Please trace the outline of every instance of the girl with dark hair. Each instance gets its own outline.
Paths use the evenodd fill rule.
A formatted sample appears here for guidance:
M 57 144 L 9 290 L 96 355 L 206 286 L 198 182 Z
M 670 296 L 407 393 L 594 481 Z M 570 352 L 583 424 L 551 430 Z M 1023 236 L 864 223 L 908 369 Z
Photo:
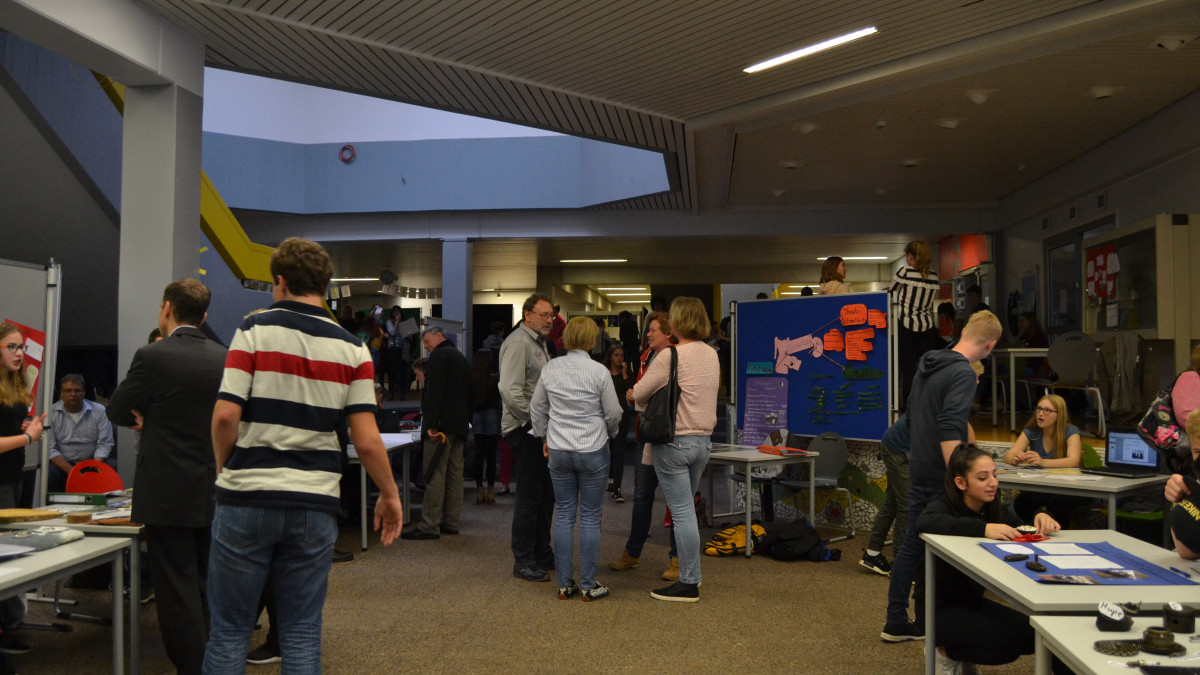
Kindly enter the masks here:
M 971 672 L 964 664 L 1002 665 L 1034 652 L 1034 632 L 1026 615 L 983 597 L 984 588 L 965 574 L 939 558 L 937 562 L 936 615 L 936 640 L 938 672 Z M 945 476 L 945 492 L 926 507 L 917 522 L 917 531 L 921 533 L 988 538 L 1005 541 L 1021 536 L 1016 528 L 1023 523 L 1011 510 L 1003 507 L 997 498 L 998 486 L 995 463 L 991 457 L 973 444 L 960 444 L 950 455 Z M 1034 525 L 1042 535 L 1058 531 L 1060 525 L 1045 512 L 1035 515 Z M 1054 672 L 1071 672 L 1055 659 Z
M 633 408 L 626 399 L 626 394 L 634 384 L 636 378 L 629 368 L 623 345 L 614 343 L 607 350 L 601 362 L 607 367 L 612 377 L 615 391 L 622 406 L 622 416 L 616 436 L 610 439 L 610 466 L 608 490 L 613 501 L 621 504 L 625 501 L 621 491 L 624 469 L 628 435 L 634 414 Z
M 477 504 L 495 504 L 494 486 L 496 475 L 497 453 L 500 437 L 501 401 L 498 386 L 498 374 L 492 363 L 492 350 L 483 348 L 476 351 L 472 366 L 473 418 L 472 424 L 476 448 L 475 459 L 473 468 L 477 487 Z M 483 471 L 486 464 L 486 492 L 484 486 L 485 476 Z

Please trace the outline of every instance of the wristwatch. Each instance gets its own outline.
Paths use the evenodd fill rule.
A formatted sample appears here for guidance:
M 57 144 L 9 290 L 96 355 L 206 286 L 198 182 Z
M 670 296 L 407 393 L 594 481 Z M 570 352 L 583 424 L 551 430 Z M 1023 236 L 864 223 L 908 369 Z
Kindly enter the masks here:
M 25 445 L 27 446 L 33 443 L 33 440 L 31 436 L 28 432 L 22 432 L 25 437 L 27 438 L 27 442 Z

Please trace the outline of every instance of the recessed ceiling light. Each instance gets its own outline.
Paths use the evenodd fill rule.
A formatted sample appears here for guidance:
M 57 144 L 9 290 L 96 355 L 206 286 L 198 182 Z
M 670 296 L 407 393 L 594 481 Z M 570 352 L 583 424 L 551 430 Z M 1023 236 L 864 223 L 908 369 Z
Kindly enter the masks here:
M 782 189 L 777 189 L 779 188 L 772 190 L 771 194 L 775 197 L 777 198 L 783 195 L 786 192 Z
M 753 65 L 743 69 L 747 73 L 754 73 L 780 65 L 822 51 L 859 39 L 877 32 L 876 27 L 868 27 L 863 29 L 814 44 Z
M 843 260 L 888 260 L 888 257 L 884 256 L 841 256 Z M 817 260 L 824 262 L 829 256 L 825 256 L 823 257 L 818 257 Z
M 651 294 L 648 292 L 631 292 L 629 293 L 606 293 L 610 297 L 636 296 L 648 296 Z
M 880 187 L 875 189 L 876 194 L 881 196 L 886 194 L 888 189 Z
M 615 301 L 614 304 L 647 304 L 648 300 L 621 300 L 619 301 Z
M 596 290 L 605 291 L 639 291 L 644 289 L 647 287 L 641 286 L 637 287 L 600 287 Z
M 780 160 L 780 166 L 785 169 L 797 169 L 799 165 L 802 163 L 797 160 Z
M 909 158 L 911 159 L 906 159 L 902 160 L 902 165 L 906 168 L 915 168 L 921 161 L 917 159 L 913 159 Z
M 815 130 L 820 126 L 816 123 L 812 122 L 801 122 L 793 125 L 793 129 L 799 131 L 803 134 L 808 134 Z
M 349 282 L 363 282 L 378 281 L 378 278 L 331 278 L 329 282 L 336 282 L 340 283 Z
M 1093 86 L 1088 90 L 1089 95 L 1095 100 L 1105 99 L 1111 97 L 1116 92 L 1116 88 L 1111 86 Z
M 979 89 L 968 90 L 965 95 L 971 101 L 976 104 L 981 105 L 987 101 L 995 90 Z
M 959 124 L 959 120 L 955 118 L 946 118 L 938 120 L 937 124 L 941 127 L 947 129 L 957 129 Z
M 623 263 L 627 262 L 627 259 L 560 259 L 559 263 Z

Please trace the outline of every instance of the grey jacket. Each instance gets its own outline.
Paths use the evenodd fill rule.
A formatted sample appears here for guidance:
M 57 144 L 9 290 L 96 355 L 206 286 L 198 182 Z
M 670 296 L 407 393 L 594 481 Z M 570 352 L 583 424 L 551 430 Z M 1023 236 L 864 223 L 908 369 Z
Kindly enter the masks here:
M 501 430 L 506 435 L 530 422 L 529 404 L 542 369 L 550 359 L 544 340 L 523 323 L 504 340 L 499 353 L 499 389 L 503 407 Z

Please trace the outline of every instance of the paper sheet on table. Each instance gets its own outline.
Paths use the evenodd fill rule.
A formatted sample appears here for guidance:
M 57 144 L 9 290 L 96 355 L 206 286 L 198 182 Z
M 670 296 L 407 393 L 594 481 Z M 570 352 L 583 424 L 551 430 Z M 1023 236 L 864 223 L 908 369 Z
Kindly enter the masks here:
M 1088 550 L 1073 543 L 1039 543 L 1034 545 L 1040 550 L 1042 555 L 1086 555 L 1090 554 Z
M 1079 482 L 1086 482 L 1099 481 L 1102 477 L 1097 475 L 1075 474 L 1059 474 L 1040 472 L 1018 471 L 1017 476 L 1024 479 L 1046 478 L 1064 481 Z
M 1035 553 L 1034 550 L 1026 546 L 1019 544 L 1005 544 L 997 546 L 999 549 L 1007 553 L 1014 554 L 1022 554 L 1031 555 Z
M 1102 557 L 1093 555 L 1082 555 L 1048 556 L 1044 555 L 1039 557 L 1039 561 L 1047 565 L 1051 565 L 1059 569 L 1087 569 L 1091 570 L 1100 569 L 1114 569 L 1123 568 L 1120 564 L 1112 562 Z

